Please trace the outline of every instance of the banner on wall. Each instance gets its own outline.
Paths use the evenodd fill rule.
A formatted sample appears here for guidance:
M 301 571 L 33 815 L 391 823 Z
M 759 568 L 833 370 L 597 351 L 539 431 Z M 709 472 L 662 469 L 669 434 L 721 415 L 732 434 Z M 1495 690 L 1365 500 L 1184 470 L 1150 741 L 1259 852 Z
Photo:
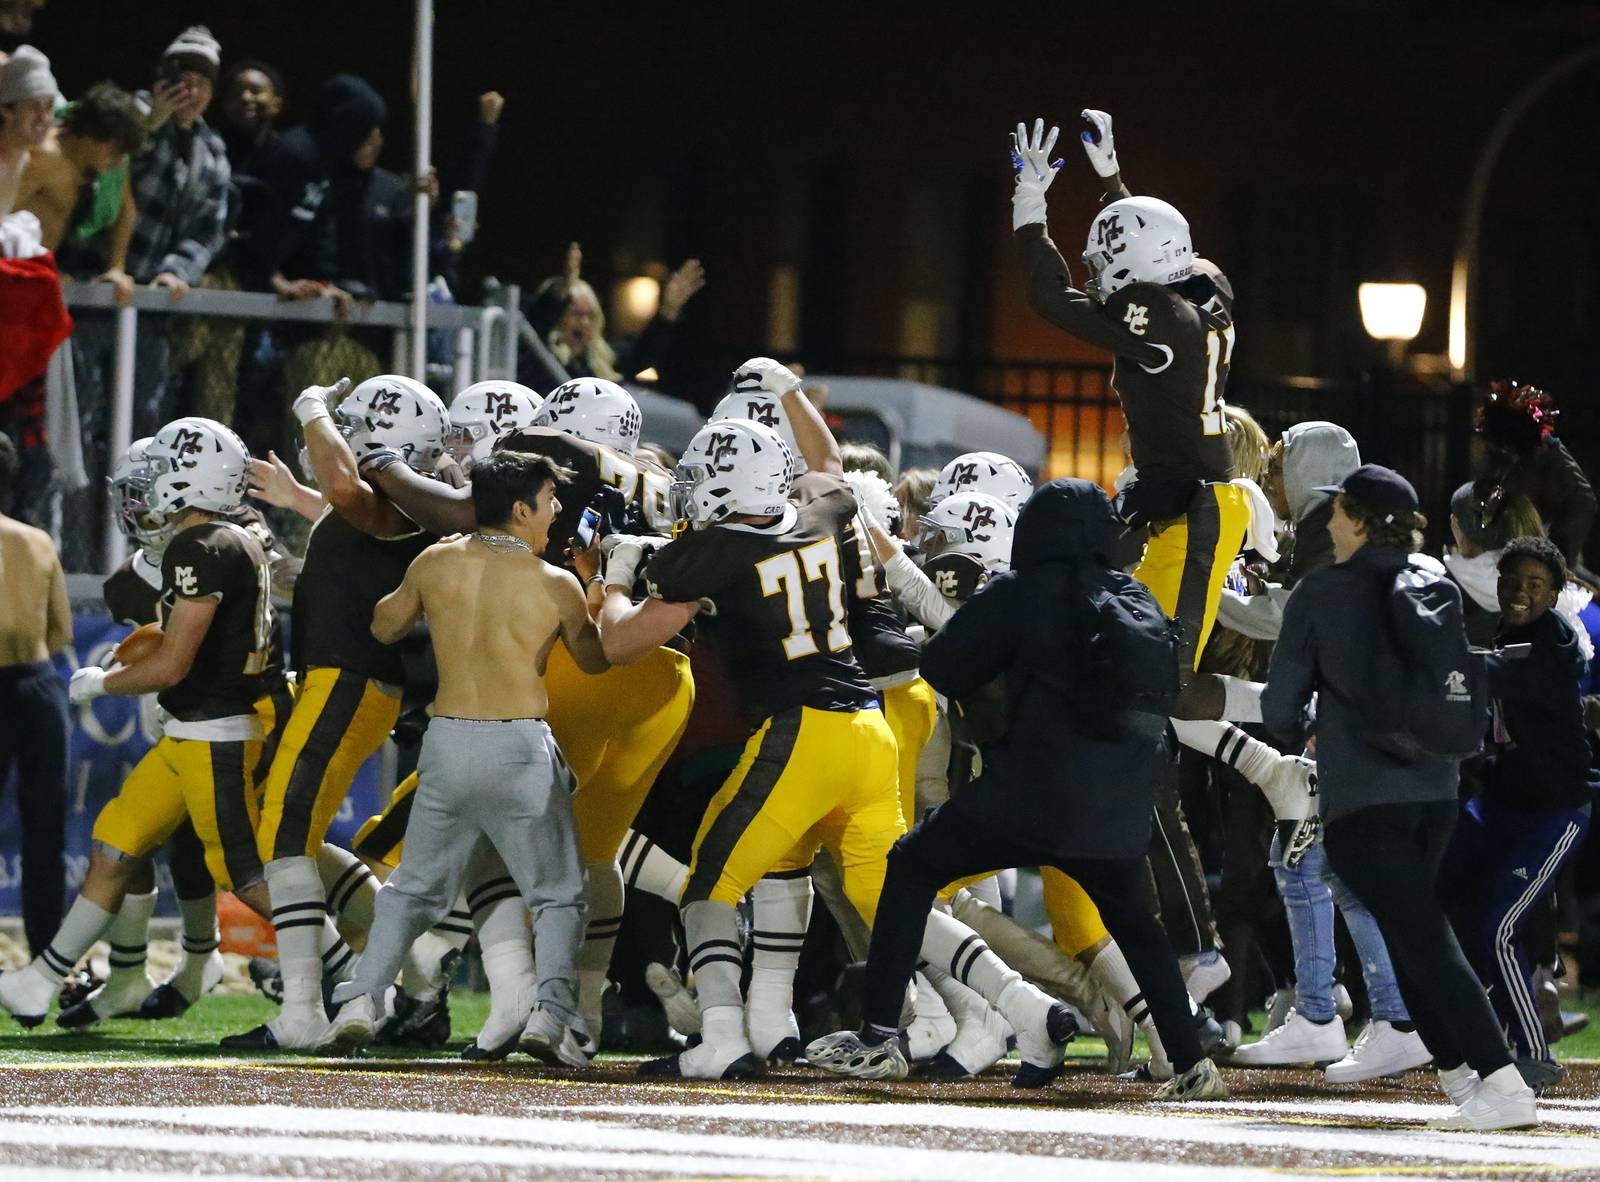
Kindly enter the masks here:
M 87 870 L 93 822 L 104 804 L 115 796 L 127 774 L 159 736 L 154 695 L 134 699 L 107 695 L 84 707 L 69 707 L 71 727 L 69 747 L 65 860 L 68 899 L 75 895 Z M 13 772 L 0 787 L 0 916 L 19 916 L 21 863 L 18 792 L 38 790 L 33 785 L 19 785 Z M 80 665 L 102 665 L 130 629 L 103 613 L 74 615 L 73 661 L 58 655 L 54 661 L 65 679 Z M 364 820 L 381 810 L 388 797 L 380 782 L 379 758 L 375 756 L 362 766 L 330 829 L 329 841 L 346 845 Z M 157 854 L 158 914 L 176 914 L 170 879 L 162 856 Z

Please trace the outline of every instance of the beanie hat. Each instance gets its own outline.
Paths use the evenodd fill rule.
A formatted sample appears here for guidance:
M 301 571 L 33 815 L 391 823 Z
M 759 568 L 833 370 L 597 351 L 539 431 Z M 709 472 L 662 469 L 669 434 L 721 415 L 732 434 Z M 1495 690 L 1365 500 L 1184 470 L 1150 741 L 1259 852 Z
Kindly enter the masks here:
M 0 106 L 39 97 L 55 98 L 58 89 L 46 56 L 32 46 L 22 45 L 5 64 L 0 64 Z
M 220 71 L 221 45 L 205 26 L 196 25 L 185 29 L 164 52 L 163 60 L 175 58 L 180 59 L 185 68 L 205 76 L 214 84 L 217 80 Z

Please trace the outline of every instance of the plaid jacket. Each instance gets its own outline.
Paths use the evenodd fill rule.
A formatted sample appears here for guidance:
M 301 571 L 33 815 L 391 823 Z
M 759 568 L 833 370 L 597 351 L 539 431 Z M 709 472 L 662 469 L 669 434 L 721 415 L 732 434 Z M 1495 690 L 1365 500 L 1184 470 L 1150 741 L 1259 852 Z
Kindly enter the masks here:
M 224 245 L 231 174 L 223 140 L 201 120 L 186 132 L 169 119 L 151 138 L 144 153 L 131 161 L 130 181 L 138 216 L 129 247 L 126 270 L 137 282 L 145 283 L 161 272 L 171 272 L 192 285 L 198 282 Z M 141 102 L 148 106 L 148 96 L 140 95 Z

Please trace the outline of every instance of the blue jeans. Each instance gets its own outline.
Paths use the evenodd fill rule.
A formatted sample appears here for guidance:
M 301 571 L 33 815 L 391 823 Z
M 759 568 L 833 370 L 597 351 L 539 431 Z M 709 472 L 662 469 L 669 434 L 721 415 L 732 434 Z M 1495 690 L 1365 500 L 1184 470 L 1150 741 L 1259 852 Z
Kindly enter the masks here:
M 1335 960 L 1333 906 L 1338 905 L 1359 954 L 1373 1019 L 1407 1023 L 1411 1018 L 1402 998 L 1385 943 L 1373 917 L 1327 866 L 1323 843 L 1320 836 L 1295 868 L 1283 868 L 1278 840 L 1274 837 L 1271 859 L 1276 884 L 1286 909 L 1295 959 L 1296 1011 L 1312 1021 L 1330 1021 L 1337 1013 L 1333 997 L 1333 976 Z

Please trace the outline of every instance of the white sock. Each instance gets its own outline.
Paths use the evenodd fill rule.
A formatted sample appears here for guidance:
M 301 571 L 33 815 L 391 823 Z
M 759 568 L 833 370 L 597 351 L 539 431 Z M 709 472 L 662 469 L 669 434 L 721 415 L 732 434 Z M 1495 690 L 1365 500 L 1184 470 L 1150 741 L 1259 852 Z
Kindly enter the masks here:
M 508 876 L 502 876 L 476 885 L 469 893 L 472 922 L 477 932 L 481 948 L 513 939 L 531 942 L 531 916 L 512 879 Z
M 1183 720 L 1174 719 L 1169 721 L 1181 743 L 1236 769 L 1246 780 L 1258 786 L 1284 756 L 1268 745 L 1252 737 L 1230 722 Z
M 407 951 L 402 964 L 400 987 L 406 995 L 418 1001 L 431 1002 L 437 1000 L 444 983 L 444 960 L 455 951 L 452 945 L 438 934 L 435 928 L 421 934 Z
M 675 905 L 679 903 L 688 878 L 688 866 L 675 858 L 643 834 L 630 830 L 621 848 L 619 858 L 625 885 L 649 892 Z
M 329 914 L 333 917 L 341 935 L 350 940 L 364 941 L 373 921 L 375 901 L 380 884 L 370 868 L 354 854 L 330 843 L 324 843 L 318 853 L 316 860 Z
M 998 875 L 991 875 L 963 888 L 974 898 L 997 911 L 1003 912 L 1003 902 Z
M 205 971 L 220 945 L 220 934 L 217 921 L 215 893 L 193 899 L 177 899 L 181 918 L 183 956 L 167 982 L 175 988 L 191 1003 L 196 1002 L 206 989 Z
M 479 1046 L 490 1050 L 519 1035 L 527 1020 L 537 997 L 537 982 L 531 945 L 525 927 L 521 937 L 482 945 L 481 957 L 490 992 L 490 1012 L 476 1040 Z
M 1111 999 L 1123 1007 L 1124 1011 L 1146 1037 L 1157 1073 L 1164 1071 L 1169 1075 L 1171 1069 L 1144 996 L 1119 946 L 1113 939 L 1093 958 L 1088 967 L 1091 976 Z
M 1231 676 L 1218 675 L 1225 688 L 1225 702 L 1222 717 L 1230 721 L 1258 723 L 1262 721 L 1261 695 L 1265 684 Z
M 621 869 L 615 860 L 588 864 L 587 901 L 587 919 L 584 940 L 579 949 L 576 961 L 579 992 L 579 1009 L 593 1041 L 598 1045 L 603 1019 L 603 1000 L 612 954 L 623 920 L 625 890 Z
M 1055 1002 L 993 953 L 978 934 L 952 916 L 936 909 L 930 911 L 920 951 L 922 959 L 933 969 L 943 971 L 978 994 L 995 1009 L 1016 1029 L 1040 1020 Z
M 89 950 L 108 930 L 116 918 L 115 914 L 97 905 L 80 894 L 73 902 L 50 944 L 36 956 L 32 966 L 42 977 L 60 983 Z
M 283 984 L 282 1018 L 305 1022 L 317 1018 L 327 1021 L 322 997 L 323 949 L 336 953 L 339 945 L 348 952 L 328 917 L 321 880 L 315 859 L 303 855 L 272 860 L 265 867 Z
M 110 970 L 106 987 L 114 992 L 135 985 L 142 985 L 147 993 L 150 984 L 146 975 L 146 965 L 149 922 L 157 901 L 157 892 L 153 890 L 144 894 L 127 893 L 107 933 L 110 948 L 108 960 Z
M 798 1035 L 793 1012 L 793 984 L 811 915 L 813 896 L 811 877 L 807 875 L 798 877 L 770 877 L 759 880 L 752 889 L 752 967 L 746 1002 L 752 1045 L 764 1057 L 784 1038 Z

